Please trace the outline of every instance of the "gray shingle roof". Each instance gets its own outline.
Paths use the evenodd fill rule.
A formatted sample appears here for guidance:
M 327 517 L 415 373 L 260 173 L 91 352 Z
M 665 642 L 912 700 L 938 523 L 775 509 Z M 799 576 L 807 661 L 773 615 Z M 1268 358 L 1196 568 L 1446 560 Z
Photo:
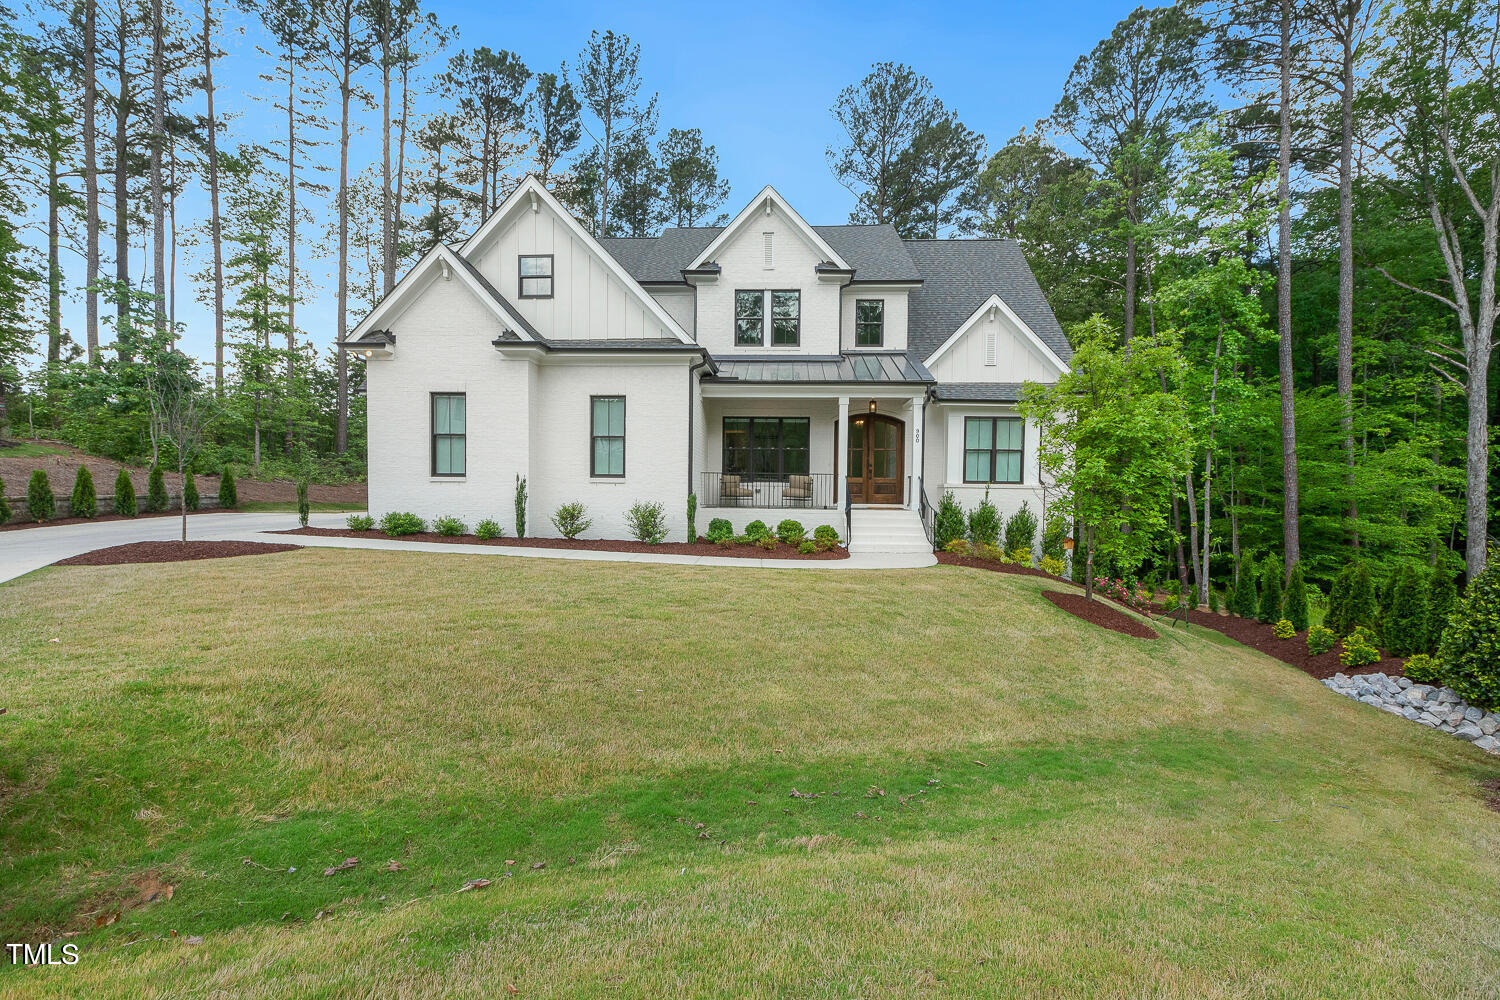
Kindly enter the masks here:
M 941 401 L 954 401 L 997 402 L 1013 403 L 1019 401 L 1023 390 L 1023 383 L 962 383 L 948 382 L 937 385 L 934 390 L 934 397 Z
M 524 330 L 536 340 L 546 342 L 546 339 L 522 313 L 487 279 L 479 269 L 466 258 L 459 256 L 459 260 L 482 288 L 511 315 Z
M 902 352 L 876 352 L 828 356 L 743 358 L 738 356 L 715 358 L 719 374 L 709 381 L 752 383 L 887 383 L 893 384 L 930 383 L 935 380 L 926 367 Z
M 907 240 L 904 245 L 924 277 L 924 284 L 909 294 L 909 349 L 923 360 L 940 347 L 989 296 L 996 293 L 1064 362 L 1071 358 L 1072 350 L 1017 243 L 1012 240 Z
M 721 226 L 691 228 L 667 228 L 656 238 L 606 238 L 599 241 L 638 282 L 682 282 L 681 272 L 723 231 Z M 868 226 L 847 226 L 812 227 L 856 271 L 855 280 L 914 281 L 920 279 L 915 265 L 894 228 L 890 225 Z

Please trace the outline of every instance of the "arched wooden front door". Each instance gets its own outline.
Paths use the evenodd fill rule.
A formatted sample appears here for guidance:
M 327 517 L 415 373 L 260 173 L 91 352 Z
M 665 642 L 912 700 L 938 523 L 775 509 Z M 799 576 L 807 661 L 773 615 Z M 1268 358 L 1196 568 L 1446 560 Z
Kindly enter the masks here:
M 904 455 L 904 422 L 886 414 L 859 414 L 851 417 L 848 444 L 847 486 L 851 503 L 900 505 L 903 501 Z

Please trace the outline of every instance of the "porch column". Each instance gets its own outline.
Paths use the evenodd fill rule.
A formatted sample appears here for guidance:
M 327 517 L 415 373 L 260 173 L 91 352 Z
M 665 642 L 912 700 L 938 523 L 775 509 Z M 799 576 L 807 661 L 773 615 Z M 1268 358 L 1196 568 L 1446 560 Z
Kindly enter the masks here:
M 842 396 L 838 398 L 838 426 L 835 445 L 835 506 L 839 511 L 844 509 L 847 484 L 847 439 L 849 432 L 849 397 Z
M 912 400 L 913 461 L 910 479 L 912 486 L 906 505 L 908 509 L 920 509 L 919 497 L 922 486 L 922 475 L 924 467 L 924 419 L 925 395 Z

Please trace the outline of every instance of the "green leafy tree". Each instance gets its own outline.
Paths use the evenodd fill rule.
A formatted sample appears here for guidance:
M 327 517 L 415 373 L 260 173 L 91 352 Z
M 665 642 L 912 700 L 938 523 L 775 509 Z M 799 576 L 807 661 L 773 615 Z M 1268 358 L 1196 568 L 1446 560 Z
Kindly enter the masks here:
M 42 469 L 35 469 L 32 474 L 28 485 L 27 502 L 28 513 L 36 522 L 41 523 L 52 517 L 55 512 L 55 498 L 46 472 Z
M 1465 702 L 1487 710 L 1500 709 L 1500 568 L 1492 555 L 1487 569 L 1469 582 L 1444 632 L 1439 652 L 1445 681 Z
M 1261 585 L 1258 606 L 1257 620 L 1266 624 L 1274 623 L 1282 619 L 1283 575 L 1282 561 L 1273 554 L 1264 561 L 1261 568 Z
M 71 515 L 76 517 L 93 518 L 97 513 L 97 497 L 92 475 L 86 466 L 80 465 L 76 474 L 69 506 Z
M 127 469 L 122 467 L 119 471 L 114 484 L 113 495 L 113 508 L 115 513 L 123 517 L 135 517 L 138 511 L 136 491 Z
M 1287 585 L 1284 600 L 1283 614 L 1286 620 L 1290 621 L 1297 632 L 1305 632 L 1309 626 L 1309 609 L 1304 570 L 1300 562 L 1292 568 Z

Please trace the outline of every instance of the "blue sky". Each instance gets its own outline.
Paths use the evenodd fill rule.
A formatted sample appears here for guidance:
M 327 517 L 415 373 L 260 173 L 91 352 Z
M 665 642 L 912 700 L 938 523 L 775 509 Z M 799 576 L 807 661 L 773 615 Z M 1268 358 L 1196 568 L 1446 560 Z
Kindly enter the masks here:
M 487 46 L 514 50 L 534 70 L 554 70 L 563 59 L 573 65 L 592 28 L 628 33 L 641 47 L 640 68 L 648 89 L 660 93 L 660 127 L 699 127 L 719 152 L 722 173 L 734 186 L 726 209 L 733 211 L 769 182 L 814 224 L 845 222 L 854 200 L 829 172 L 823 151 L 840 136 L 828 111 L 841 87 L 860 79 L 876 61 L 904 61 L 932 79 L 936 94 L 994 148 L 1049 113 L 1074 62 L 1132 9 L 1127 3 L 1079 0 L 1064 6 L 1032 3 L 912 5 L 891 3 L 707 4 L 701 2 L 624 4 L 585 1 L 516 4 L 438 0 L 428 3 L 443 24 L 459 28 L 455 47 Z M 225 59 L 216 72 L 220 105 L 238 116 L 230 126 L 232 138 L 267 140 L 276 126 L 266 105 L 250 99 L 270 86 L 257 79 L 262 67 L 254 24 L 234 14 Z M 206 358 L 212 354 L 212 314 L 200 305 L 190 276 L 199 266 L 194 249 L 179 250 L 178 311 L 186 350 Z M 334 327 L 332 259 L 318 259 L 310 245 L 298 249 L 318 287 L 298 312 L 299 327 L 322 346 L 332 342 Z M 369 111 L 353 149 L 351 173 L 378 161 L 378 112 Z M 206 198 L 194 190 L 179 200 L 179 225 L 185 230 L 206 212 Z M 82 342 L 82 302 L 75 297 L 65 308 L 65 324 Z M 81 284 L 81 266 L 76 258 L 66 262 L 71 284 Z M 320 226 L 332 217 L 326 206 L 317 206 Z M 434 110 L 437 102 L 419 99 L 417 111 Z M 138 249 L 131 269 L 141 268 Z

